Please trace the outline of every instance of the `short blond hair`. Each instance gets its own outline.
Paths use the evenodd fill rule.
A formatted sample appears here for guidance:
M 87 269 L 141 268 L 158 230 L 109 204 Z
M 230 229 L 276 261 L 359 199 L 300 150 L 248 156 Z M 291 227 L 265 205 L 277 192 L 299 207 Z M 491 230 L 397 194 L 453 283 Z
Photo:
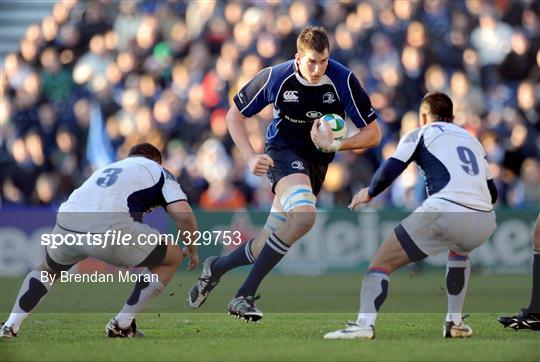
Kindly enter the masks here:
M 330 50 L 330 45 L 328 35 L 325 29 L 321 26 L 317 27 L 309 26 L 302 30 L 297 39 L 297 52 L 302 53 L 308 50 L 314 50 L 319 53 L 322 53 L 326 50 Z

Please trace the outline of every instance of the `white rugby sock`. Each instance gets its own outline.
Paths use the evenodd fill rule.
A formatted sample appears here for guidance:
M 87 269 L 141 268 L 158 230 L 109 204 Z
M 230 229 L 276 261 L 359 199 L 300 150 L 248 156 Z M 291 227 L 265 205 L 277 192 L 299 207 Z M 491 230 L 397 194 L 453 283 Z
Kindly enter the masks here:
M 368 327 L 371 325 L 375 325 L 375 319 L 376 321 L 378 311 L 386 298 L 389 284 L 389 275 L 388 271 L 382 268 L 373 267 L 369 269 L 362 282 L 361 295 L 361 302 L 360 309 L 357 320 L 357 324 L 361 327 Z
M 30 313 L 39 303 L 51 288 L 51 284 L 46 282 L 45 284 L 41 282 L 41 271 L 31 271 L 26 277 L 23 282 L 11 313 L 5 325 L 12 327 L 14 332 L 18 332 L 22 323 Z
M 133 292 L 121 311 L 115 318 L 118 322 L 120 328 L 125 329 L 129 327 L 135 317 L 143 308 L 147 306 L 150 301 L 164 290 L 165 286 L 159 282 L 148 282 L 140 281 L 135 284 Z M 152 275 L 147 269 L 145 272 L 148 276 Z
M 448 308 L 446 317 L 446 321 L 452 321 L 457 325 L 462 322 L 462 311 L 467 291 L 469 277 L 470 275 L 470 263 L 468 257 L 451 252 L 448 257 L 446 273 L 446 280 L 448 303 Z

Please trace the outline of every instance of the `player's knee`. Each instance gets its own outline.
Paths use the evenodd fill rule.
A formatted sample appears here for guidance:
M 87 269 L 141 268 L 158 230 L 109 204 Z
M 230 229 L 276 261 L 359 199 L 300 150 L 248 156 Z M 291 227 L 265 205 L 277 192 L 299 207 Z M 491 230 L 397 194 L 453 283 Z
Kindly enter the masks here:
M 288 226 L 293 228 L 300 233 L 304 234 L 310 231 L 316 221 L 316 209 L 313 207 L 302 206 L 295 209 L 287 215 L 288 222 Z
M 39 271 L 45 271 L 49 273 L 51 275 L 59 275 L 61 271 L 60 270 L 56 270 L 48 264 L 46 260 L 45 260 L 34 270 Z
M 285 192 L 280 199 L 280 202 L 287 216 L 287 226 L 295 229 L 304 234 L 308 232 L 316 221 L 316 210 L 315 206 L 316 202 L 316 197 L 313 193 L 310 186 L 306 185 L 294 185 Z

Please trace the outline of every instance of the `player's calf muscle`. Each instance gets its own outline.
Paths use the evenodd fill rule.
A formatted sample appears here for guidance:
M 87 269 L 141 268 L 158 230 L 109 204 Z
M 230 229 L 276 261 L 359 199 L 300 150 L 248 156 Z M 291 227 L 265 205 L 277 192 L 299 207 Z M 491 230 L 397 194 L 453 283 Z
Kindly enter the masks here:
M 270 235 L 270 233 L 264 230 L 263 230 L 256 239 L 252 242 L 251 247 L 251 254 L 257 258 L 260 252 L 265 244 L 266 241 Z
M 163 262 L 163 265 L 176 267 L 180 265 L 181 264 L 183 259 L 183 255 L 180 249 L 177 247 L 170 245 L 169 244 L 166 256 Z

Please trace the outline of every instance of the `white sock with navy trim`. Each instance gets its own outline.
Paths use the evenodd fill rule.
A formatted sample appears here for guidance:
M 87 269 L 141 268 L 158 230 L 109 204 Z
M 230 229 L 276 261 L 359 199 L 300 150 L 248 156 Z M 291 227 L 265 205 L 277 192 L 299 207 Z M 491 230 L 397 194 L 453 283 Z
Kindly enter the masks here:
M 14 333 L 17 333 L 22 323 L 25 319 L 36 307 L 49 291 L 52 285 L 46 282 L 44 284 L 41 280 L 41 272 L 35 270 L 28 273 L 20 288 L 19 293 L 13 307 L 11 314 L 5 324 L 13 328 Z
M 241 296 L 247 297 L 248 296 L 254 296 L 261 282 L 273 268 L 286 254 L 291 247 L 281 240 L 273 232 L 269 237 L 262 249 L 248 276 L 243 284 L 237 292 L 236 297 Z
M 147 282 L 139 280 L 135 285 L 132 294 L 120 312 L 115 318 L 118 322 L 120 328 L 125 329 L 129 327 L 135 317 L 142 309 L 148 305 L 150 301 L 164 290 L 165 286 L 158 281 Z M 143 273 L 150 277 L 153 275 L 147 270 Z
M 470 278 L 470 262 L 467 256 L 450 252 L 447 261 L 446 278 L 446 282 L 448 302 L 446 321 L 452 321 L 458 326 L 462 321 L 462 311 L 467 291 L 469 276 Z
M 389 283 L 389 273 L 386 269 L 377 267 L 371 267 L 363 278 L 360 298 L 361 300 L 360 310 L 358 314 L 357 323 L 360 327 L 368 327 L 375 324 L 378 312 L 385 300 L 387 295 Z

